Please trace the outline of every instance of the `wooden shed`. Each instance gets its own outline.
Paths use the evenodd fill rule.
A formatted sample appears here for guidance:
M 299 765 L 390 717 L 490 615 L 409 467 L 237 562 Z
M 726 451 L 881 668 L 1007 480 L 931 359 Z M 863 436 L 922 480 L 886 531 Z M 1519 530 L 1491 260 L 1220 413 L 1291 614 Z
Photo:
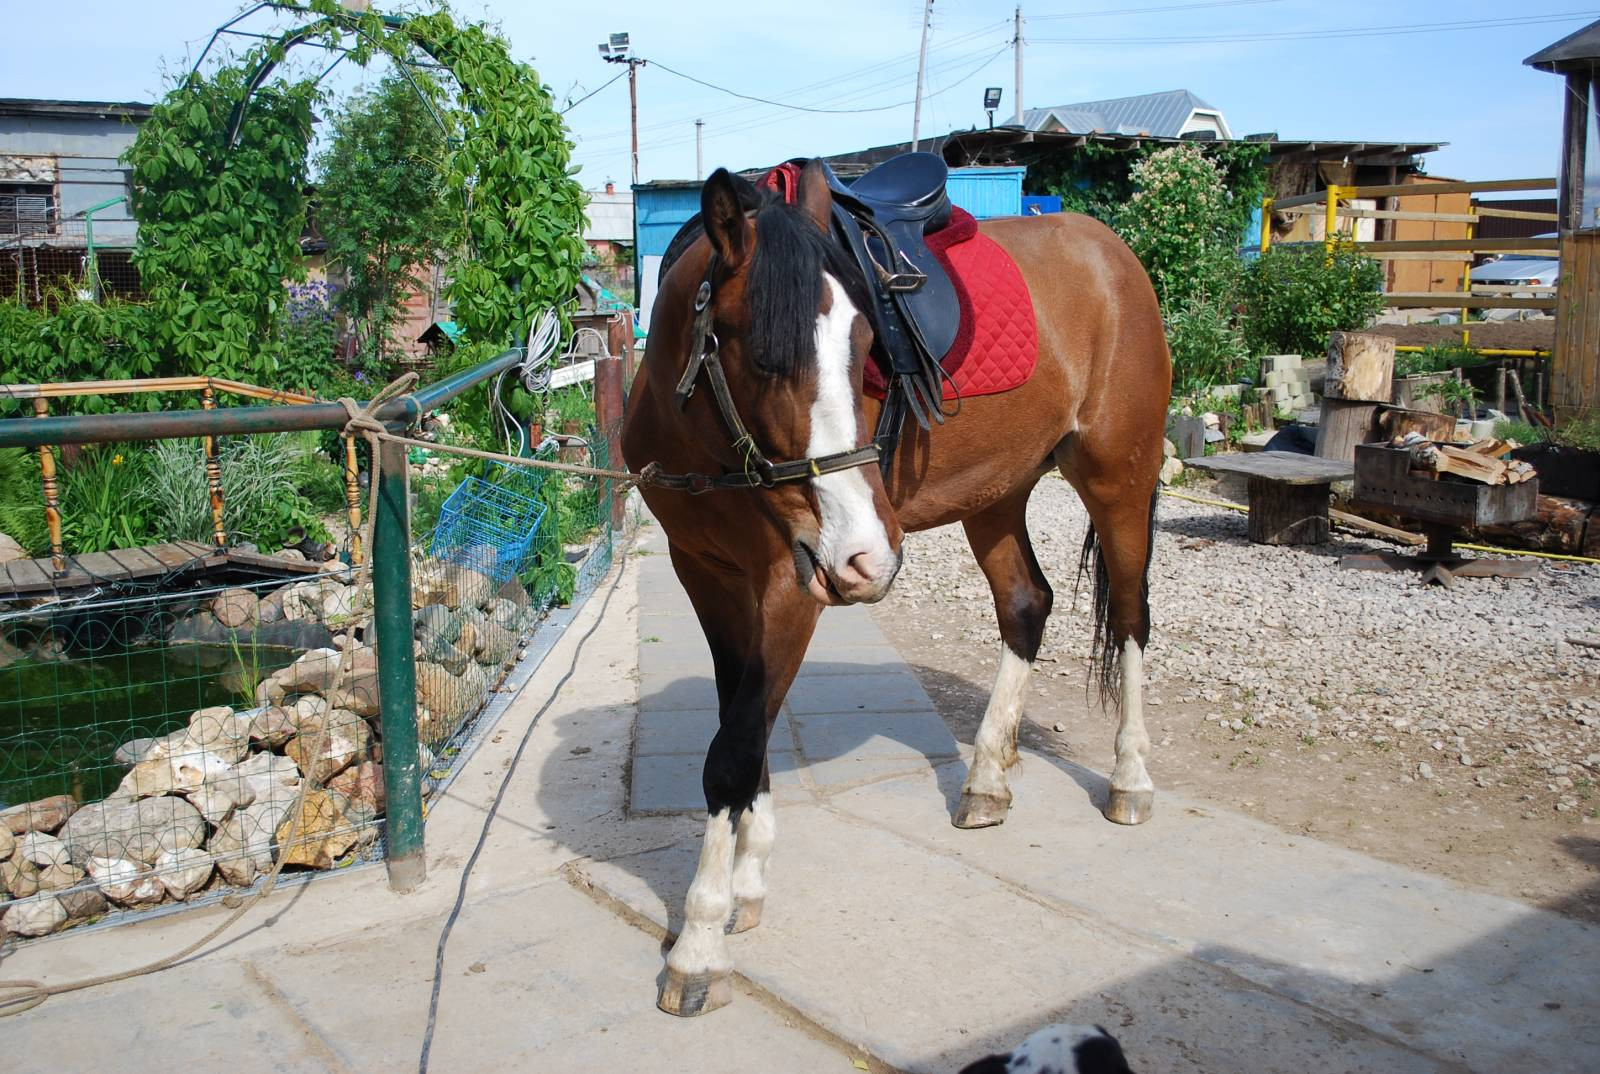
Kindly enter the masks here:
M 1600 113 L 1600 21 L 1596 21 L 1523 61 L 1526 65 L 1565 77 L 1566 87 L 1558 207 L 1561 267 L 1557 309 L 1557 340 L 1551 363 L 1549 400 L 1559 419 L 1600 410 Z

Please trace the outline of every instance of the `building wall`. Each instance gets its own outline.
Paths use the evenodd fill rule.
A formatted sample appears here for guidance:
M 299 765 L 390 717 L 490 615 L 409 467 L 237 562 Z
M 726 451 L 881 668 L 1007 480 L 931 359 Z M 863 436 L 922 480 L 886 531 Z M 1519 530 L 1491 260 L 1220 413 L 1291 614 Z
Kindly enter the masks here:
M 134 141 L 138 125 L 130 118 L 115 116 L 66 117 L 62 116 L 0 115 L 0 180 L 23 171 L 37 171 L 43 158 L 54 158 L 57 195 L 61 217 L 66 219 L 106 200 L 128 194 L 127 169 L 118 159 Z M 136 228 L 126 202 L 94 214 L 96 246 L 132 247 Z M 22 162 L 15 158 L 33 158 Z

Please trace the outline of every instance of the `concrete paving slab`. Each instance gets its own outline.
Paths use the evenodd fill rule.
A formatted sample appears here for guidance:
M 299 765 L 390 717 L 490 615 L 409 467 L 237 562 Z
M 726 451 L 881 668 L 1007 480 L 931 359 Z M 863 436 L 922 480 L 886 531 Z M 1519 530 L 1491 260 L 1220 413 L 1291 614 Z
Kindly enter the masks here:
M 1112 926 L 1040 905 L 1001 880 L 872 826 L 815 805 L 780 809 L 766 916 L 757 930 L 729 938 L 737 972 L 898 1070 L 944 1074 L 985 1053 L 1007 1050 L 1037 1021 L 1105 1023 L 1119 1036 L 1140 1070 L 1305 1074 L 1309 1071 L 1447 1071 L 1457 1067 L 1252 985 L 1225 970 L 1139 942 Z M 662 927 L 675 927 L 698 849 L 690 844 L 582 866 L 583 875 L 609 895 Z
M 799 677 L 826 675 L 880 674 L 902 670 L 904 663 L 897 650 L 887 644 L 860 643 L 842 646 L 813 645 L 809 655 L 798 673 Z
M 826 608 L 821 616 L 811 644 L 811 652 L 843 647 L 885 644 L 884 637 L 864 605 Z
M 719 706 L 714 680 L 708 671 L 701 675 L 680 675 L 662 672 L 647 676 L 641 670 L 640 679 L 640 705 L 645 710 L 715 709 Z
M 636 757 L 667 754 L 692 754 L 703 758 L 719 726 L 719 713 L 714 710 L 647 710 L 640 713 L 637 724 L 634 752 Z M 793 749 L 787 713 L 780 713 L 774 725 L 770 741 L 771 751 Z
M 914 676 L 902 667 L 892 671 L 867 674 L 819 676 L 796 679 L 789 692 L 788 705 L 794 713 L 838 713 L 864 711 L 883 712 L 932 710 L 928 696 Z
M 1014 806 L 1005 826 L 966 833 L 950 827 L 951 789 L 924 775 L 872 784 L 829 799 L 851 816 L 883 825 L 935 852 L 961 855 L 962 859 L 1039 898 L 1118 927 L 1371 1031 L 1472 1069 L 1495 1069 L 1527 1062 L 1550 1070 L 1584 1070 L 1600 1052 L 1600 1004 L 1593 986 L 1600 976 L 1600 929 L 1306 838 L 1291 836 L 1245 817 L 1159 793 L 1154 820 L 1134 830 L 1106 824 L 1093 809 L 1104 785 L 1099 774 L 1032 754 L 1012 774 Z
M 958 757 L 956 740 L 936 712 L 795 714 L 795 726 L 802 753 L 809 761 L 816 762 L 848 756 L 863 758 L 876 757 L 924 757 L 932 760 Z

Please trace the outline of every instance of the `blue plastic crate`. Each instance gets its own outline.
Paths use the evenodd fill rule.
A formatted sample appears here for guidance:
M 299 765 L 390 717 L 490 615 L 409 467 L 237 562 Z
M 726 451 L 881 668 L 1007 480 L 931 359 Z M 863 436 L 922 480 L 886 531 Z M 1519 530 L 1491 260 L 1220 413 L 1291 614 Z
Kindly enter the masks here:
M 430 556 L 476 570 L 499 583 L 514 577 L 521 569 L 545 520 L 546 508 L 541 501 L 522 492 L 469 476 L 451 494 L 443 506 L 431 541 Z

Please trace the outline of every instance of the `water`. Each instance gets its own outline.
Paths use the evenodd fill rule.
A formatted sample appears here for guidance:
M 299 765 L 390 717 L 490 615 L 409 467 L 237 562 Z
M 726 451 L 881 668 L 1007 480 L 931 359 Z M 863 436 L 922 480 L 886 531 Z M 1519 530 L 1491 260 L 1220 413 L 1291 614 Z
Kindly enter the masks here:
M 125 644 L 109 642 L 90 652 L 65 652 L 57 658 L 33 655 L 0 669 L 0 808 L 66 792 L 85 802 L 100 799 L 115 789 L 125 772 L 113 757 L 118 745 L 135 738 L 160 736 L 184 726 L 195 709 L 216 705 L 251 706 L 256 682 L 294 660 L 296 649 L 252 645 L 170 644 L 146 639 Z

